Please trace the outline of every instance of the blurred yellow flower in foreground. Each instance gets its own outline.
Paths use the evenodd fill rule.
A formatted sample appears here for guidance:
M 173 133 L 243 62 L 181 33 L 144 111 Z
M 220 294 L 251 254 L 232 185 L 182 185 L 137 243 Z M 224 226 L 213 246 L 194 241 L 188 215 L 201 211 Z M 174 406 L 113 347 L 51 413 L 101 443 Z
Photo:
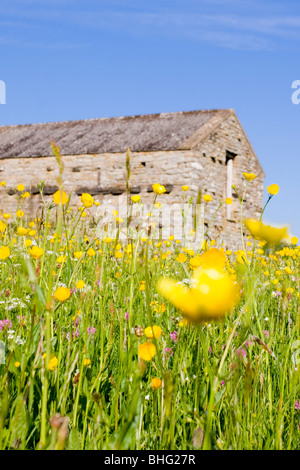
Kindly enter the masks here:
M 156 195 L 158 195 L 162 194 L 166 192 L 166 190 L 164 186 L 159 184 L 160 183 L 156 183 L 152 185 L 153 190 Z
M 58 205 L 60 202 L 63 206 L 64 205 L 66 204 L 68 200 L 68 196 L 67 196 L 66 192 L 59 190 L 53 194 L 53 199 L 54 203 Z
M 246 227 L 254 238 L 266 241 L 268 243 L 271 245 L 277 245 L 283 240 L 288 238 L 288 228 L 286 227 L 277 228 L 269 225 L 265 225 L 261 222 L 254 219 L 247 219 L 245 222 Z
M 249 173 L 243 172 L 243 174 L 244 178 L 248 181 L 252 181 L 258 176 L 253 173 Z
M 55 299 L 60 301 L 61 302 L 65 301 L 66 300 L 70 297 L 71 293 L 70 289 L 66 287 L 61 286 L 57 288 L 54 294 Z
M 3 260 L 9 257 L 10 255 L 10 248 L 7 246 L 2 246 L 0 249 L 0 260 Z
M 150 326 L 145 328 L 144 332 L 147 338 L 153 338 L 153 336 L 157 339 L 161 336 L 162 328 L 156 325 L 153 325 L 153 327 Z
M 213 268 L 206 269 L 201 267 L 193 272 L 190 288 L 181 283 L 171 279 L 161 278 L 158 284 L 158 291 L 172 303 L 184 313 L 182 314 L 194 323 L 198 323 L 202 321 L 210 321 L 214 319 L 221 319 L 224 315 L 232 310 L 239 300 L 239 287 L 233 281 L 227 273 Z
M 206 202 L 208 202 L 212 201 L 212 199 L 211 195 L 206 194 L 203 196 L 203 200 Z
M 189 190 L 189 186 L 184 185 L 183 187 L 182 185 L 182 190 L 184 191 L 188 191 Z
M 216 248 L 210 248 L 210 249 L 203 253 L 200 258 L 200 265 L 204 268 L 208 269 L 209 268 L 219 269 L 219 270 L 223 269 L 227 261 L 227 259 L 224 253 L 224 250 L 220 250 Z
M 268 191 L 270 195 L 277 195 L 277 194 L 279 191 L 279 185 L 275 184 L 272 184 L 267 187 L 267 191 Z
M 155 356 L 156 352 L 156 348 L 154 344 L 149 342 L 145 342 L 140 345 L 138 349 L 138 355 L 141 359 L 145 361 L 149 361 Z

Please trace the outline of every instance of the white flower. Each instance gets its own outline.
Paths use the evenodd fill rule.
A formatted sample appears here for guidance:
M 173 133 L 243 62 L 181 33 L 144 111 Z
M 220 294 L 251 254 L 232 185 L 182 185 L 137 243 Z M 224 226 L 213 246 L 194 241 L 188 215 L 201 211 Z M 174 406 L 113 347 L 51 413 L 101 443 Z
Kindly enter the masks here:
M 150 396 L 151 395 L 146 395 L 145 398 L 145 400 L 149 400 Z

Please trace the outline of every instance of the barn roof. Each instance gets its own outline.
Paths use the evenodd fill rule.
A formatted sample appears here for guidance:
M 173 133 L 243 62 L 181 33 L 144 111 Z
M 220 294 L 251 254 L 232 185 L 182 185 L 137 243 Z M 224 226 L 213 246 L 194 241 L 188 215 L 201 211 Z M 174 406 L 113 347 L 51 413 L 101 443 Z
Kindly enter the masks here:
M 232 110 L 199 110 L 193 111 L 155 114 L 123 117 L 91 119 L 61 122 L 4 126 L 0 127 L 0 159 L 22 157 L 39 157 L 52 155 L 51 141 L 60 146 L 62 155 L 113 153 L 125 152 L 129 146 L 132 152 L 146 151 L 175 150 L 185 148 L 192 148 L 195 139 L 204 128 L 210 127 L 210 123 L 217 124 L 224 120 Z

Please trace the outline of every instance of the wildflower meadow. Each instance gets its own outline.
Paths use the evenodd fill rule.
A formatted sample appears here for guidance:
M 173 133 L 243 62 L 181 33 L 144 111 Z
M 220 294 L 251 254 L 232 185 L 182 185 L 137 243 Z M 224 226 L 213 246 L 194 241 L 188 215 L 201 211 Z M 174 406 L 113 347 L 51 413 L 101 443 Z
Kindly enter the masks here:
M 257 175 L 244 172 L 245 189 L 235 187 L 241 210 L 241 246 L 237 249 L 224 246 L 221 239 L 212 239 L 208 228 L 196 245 L 170 235 L 166 240 L 156 232 L 151 216 L 163 200 L 165 189 L 159 182 L 153 182 L 153 205 L 145 225 L 134 227 L 129 224 L 132 207 L 144 204 L 141 195 L 128 196 L 128 218 L 123 220 L 116 209 L 110 221 L 104 223 L 97 211 L 102 204 L 89 194 L 82 194 L 78 207 L 71 206 L 71 195 L 63 189 L 63 160 L 58 147 L 52 146 L 60 166 L 59 189 L 50 199 L 43 200 L 43 182 L 39 185 L 44 209 L 30 218 L 24 214 L 23 202 L 31 194 L 24 192 L 23 181 L 16 189 L 17 207 L 16 213 L 1 212 L 0 282 L 0 449 L 5 450 L 247 450 L 287 450 L 300 448 L 300 317 L 299 302 L 300 248 L 296 237 L 290 235 L 287 227 L 273 227 L 263 223 L 268 207 L 281 195 L 277 183 L 268 187 L 268 199 L 259 220 L 243 220 L 243 193 Z M 199 202 L 204 206 L 212 203 L 212 195 L 204 194 Z M 186 196 L 189 191 L 188 180 L 181 189 Z M 233 203 L 228 197 L 218 205 Z M 2 181 L 0 191 L 5 191 L 6 182 Z

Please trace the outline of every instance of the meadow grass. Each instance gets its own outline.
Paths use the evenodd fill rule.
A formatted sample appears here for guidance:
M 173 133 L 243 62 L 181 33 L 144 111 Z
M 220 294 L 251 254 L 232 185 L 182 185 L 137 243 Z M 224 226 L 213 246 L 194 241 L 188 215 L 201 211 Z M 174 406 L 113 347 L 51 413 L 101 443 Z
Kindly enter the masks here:
M 2 220 L 0 316 L 0 338 L 5 357 L 0 366 L 0 449 L 73 449 L 190 450 L 199 449 L 242 450 L 298 449 L 300 445 L 300 402 L 298 355 L 300 349 L 299 272 L 300 249 L 296 242 L 274 246 L 248 238 L 244 241 L 245 251 L 226 252 L 226 268 L 234 282 L 240 284 L 241 296 L 235 308 L 220 320 L 192 322 L 157 290 L 157 283 L 162 276 L 183 281 L 194 272 L 193 260 L 213 247 L 213 243 L 207 241 L 197 253 L 174 240 L 152 240 L 142 236 L 125 242 L 109 236 L 109 226 L 100 235 L 90 217 L 81 217 L 89 208 L 89 203 L 74 211 L 62 200 L 62 203 L 45 203 L 43 216 L 32 220 L 20 214 Z M 154 344 L 156 353 L 150 361 L 138 356 L 139 346 L 146 342 Z M 152 338 L 145 337 L 145 327 L 161 327 L 161 333 Z M 18 227 L 27 228 L 26 235 Z M 33 245 L 42 249 L 35 252 Z

